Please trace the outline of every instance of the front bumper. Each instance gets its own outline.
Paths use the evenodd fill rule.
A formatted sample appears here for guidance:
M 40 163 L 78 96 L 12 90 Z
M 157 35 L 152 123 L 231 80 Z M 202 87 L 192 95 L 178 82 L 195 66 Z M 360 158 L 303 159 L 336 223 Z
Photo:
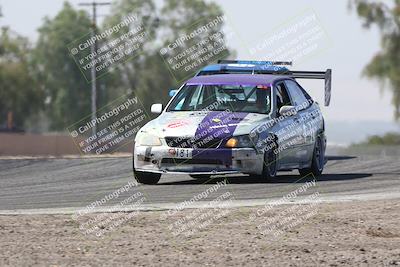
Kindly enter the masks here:
M 163 173 L 171 173 L 200 174 L 225 174 L 234 173 L 261 174 L 263 167 L 263 155 L 256 153 L 255 149 L 249 148 L 235 148 L 231 149 L 225 148 L 218 148 L 196 149 L 188 148 L 193 157 L 189 158 L 175 158 L 173 152 L 174 148 L 165 145 L 161 146 L 135 146 L 134 155 L 133 154 L 135 170 L 144 172 Z

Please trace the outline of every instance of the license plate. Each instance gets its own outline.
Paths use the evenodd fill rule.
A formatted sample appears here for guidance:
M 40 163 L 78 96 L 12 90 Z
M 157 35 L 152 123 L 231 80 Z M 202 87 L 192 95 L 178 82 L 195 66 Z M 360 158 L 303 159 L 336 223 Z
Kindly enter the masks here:
M 176 150 L 175 148 L 175 158 L 192 158 L 192 150 L 190 149 L 181 148 L 177 148 Z

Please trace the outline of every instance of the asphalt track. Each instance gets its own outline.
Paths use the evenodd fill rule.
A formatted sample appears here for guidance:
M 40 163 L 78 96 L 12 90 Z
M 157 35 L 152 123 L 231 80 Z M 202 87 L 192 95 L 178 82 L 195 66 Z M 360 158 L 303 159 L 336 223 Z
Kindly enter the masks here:
M 84 207 L 95 201 L 103 198 L 114 191 L 132 181 L 131 158 L 125 157 L 113 158 L 40 159 L 0 159 L 0 208 L 0 212 L 42 209 L 59 209 L 73 207 Z M 308 193 L 317 192 L 323 197 L 334 199 L 363 199 L 400 198 L 400 157 L 358 156 L 330 156 L 323 175 L 317 178 L 316 184 Z M 232 193 L 235 200 L 247 203 L 259 200 L 280 198 L 298 188 L 308 181 L 314 180 L 311 176 L 301 177 L 294 171 L 280 174 L 277 178 L 270 182 L 255 179 L 245 176 L 229 176 L 226 186 L 221 186 L 218 191 L 211 194 L 205 200 L 210 200 L 228 191 Z M 139 191 L 145 195 L 145 205 L 168 203 L 178 203 L 192 198 L 220 182 L 223 178 L 216 178 L 209 181 L 195 180 L 186 175 L 163 175 L 158 185 L 140 185 L 122 194 L 117 198 L 108 201 L 106 205 L 113 205 Z

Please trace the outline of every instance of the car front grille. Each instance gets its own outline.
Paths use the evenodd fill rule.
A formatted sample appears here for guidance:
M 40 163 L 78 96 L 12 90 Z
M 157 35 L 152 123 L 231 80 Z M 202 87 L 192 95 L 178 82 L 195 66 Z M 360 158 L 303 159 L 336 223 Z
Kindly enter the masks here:
M 222 141 L 221 139 L 211 138 L 207 138 L 195 140 L 194 138 L 188 137 L 165 137 L 168 146 L 172 147 L 181 148 L 200 148 L 204 149 L 209 148 L 218 148 Z

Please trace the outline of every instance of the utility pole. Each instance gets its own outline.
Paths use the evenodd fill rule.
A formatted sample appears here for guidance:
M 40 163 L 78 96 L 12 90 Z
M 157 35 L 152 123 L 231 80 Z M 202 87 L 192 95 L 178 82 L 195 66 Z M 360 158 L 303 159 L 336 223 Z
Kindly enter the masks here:
M 92 113 L 91 117 L 92 121 L 96 119 L 97 101 L 97 89 L 96 84 L 97 86 L 96 75 L 96 57 L 95 53 L 97 50 L 97 41 L 95 37 L 96 36 L 97 26 L 97 14 L 96 12 L 97 6 L 102 6 L 111 5 L 111 2 L 98 2 L 92 1 L 94 2 L 80 3 L 78 4 L 81 6 L 92 6 L 92 22 L 91 37 L 93 38 L 94 42 L 92 42 L 91 47 L 91 52 L 94 56 L 92 60 L 91 75 L 91 80 L 92 84 L 91 91 L 91 107 Z M 92 136 L 97 134 L 97 124 L 95 124 L 92 128 Z

